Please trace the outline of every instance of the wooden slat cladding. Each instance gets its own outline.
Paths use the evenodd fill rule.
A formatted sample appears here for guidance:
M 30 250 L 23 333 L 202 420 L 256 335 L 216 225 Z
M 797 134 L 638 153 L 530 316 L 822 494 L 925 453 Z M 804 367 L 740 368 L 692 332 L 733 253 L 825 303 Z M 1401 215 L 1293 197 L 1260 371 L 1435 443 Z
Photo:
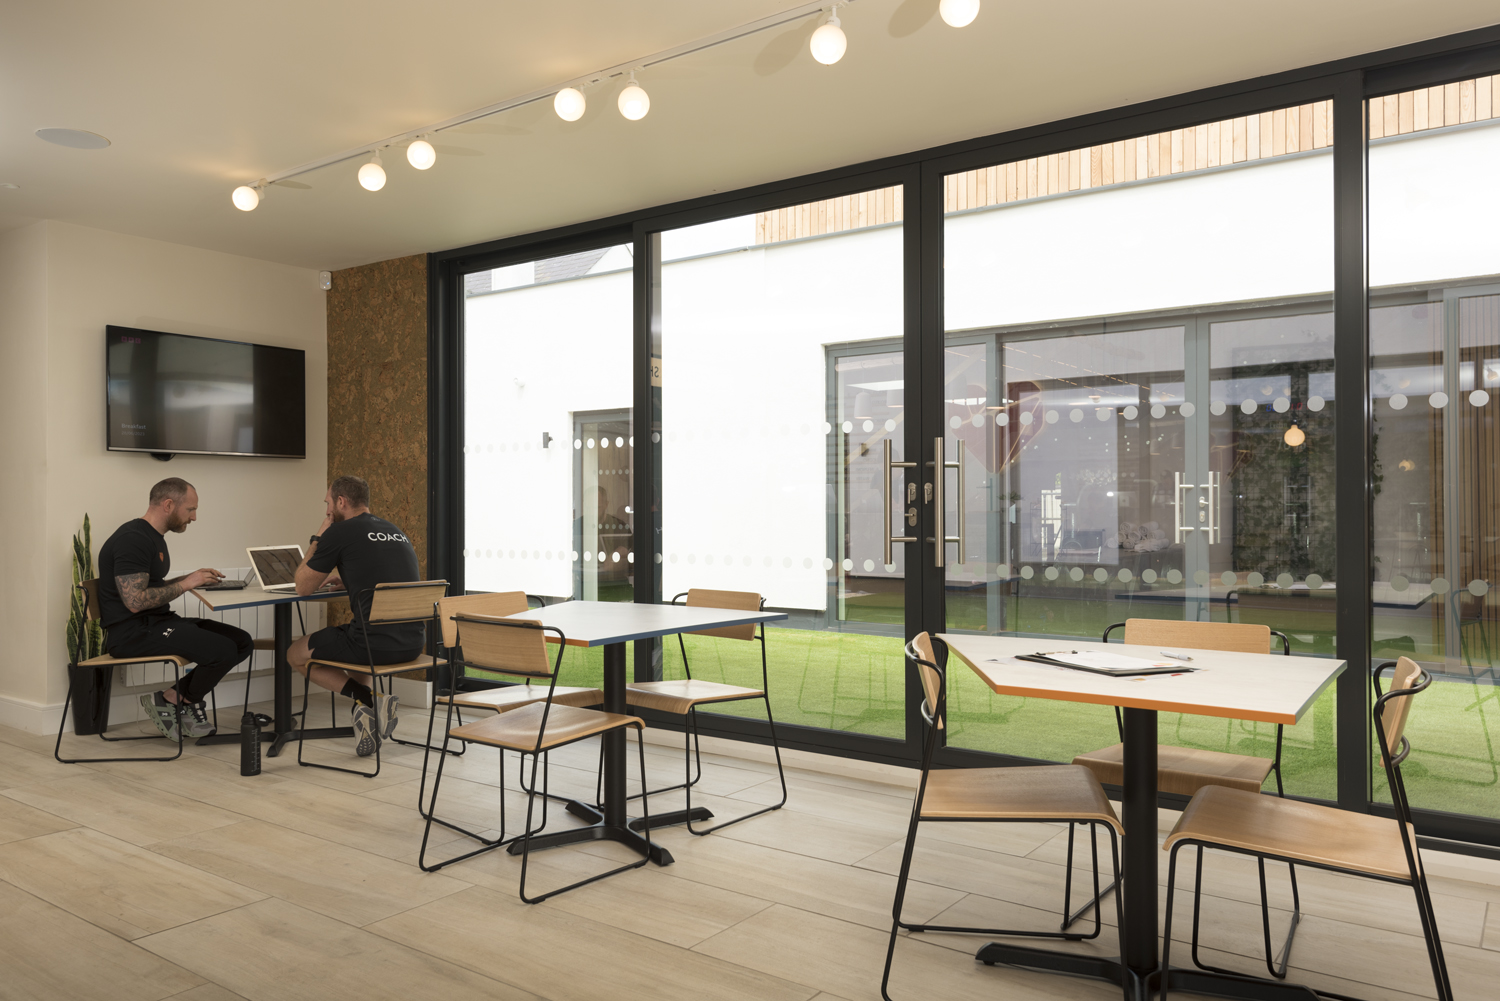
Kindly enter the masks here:
M 1153 178 L 1177 175 L 1226 165 L 1264 159 L 1332 146 L 1332 101 L 1326 101 L 1231 119 L 950 175 L 945 180 L 945 211 L 954 212 Z
M 903 190 L 899 185 L 826 200 L 804 204 L 755 214 L 755 244 L 760 245 L 901 222 L 903 215 Z

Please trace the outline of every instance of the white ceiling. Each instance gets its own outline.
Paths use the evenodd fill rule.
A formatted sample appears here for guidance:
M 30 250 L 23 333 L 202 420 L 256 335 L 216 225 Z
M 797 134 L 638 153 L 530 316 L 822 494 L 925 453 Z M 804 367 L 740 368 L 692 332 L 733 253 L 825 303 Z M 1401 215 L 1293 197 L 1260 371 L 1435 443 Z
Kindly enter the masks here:
M 1187 0 L 1074 0 L 1068 4 L 987 0 L 977 21 L 958 31 L 936 17 L 938 0 L 856 0 L 842 14 L 849 54 L 832 68 L 816 64 L 805 49 L 813 20 L 722 45 L 641 74 L 653 105 L 644 121 L 628 123 L 613 109 L 617 85 L 590 90 L 588 114 L 578 123 L 561 123 L 545 102 L 441 135 L 437 166 L 419 174 L 395 150 L 386 155 L 388 185 L 376 194 L 357 187 L 355 160 L 301 177 L 311 190 L 274 189 L 258 210 L 234 210 L 228 195 L 237 184 L 709 35 L 795 6 L 790 0 L 571 0 L 567 3 L 460 0 L 422 4 L 392 0 L 270 0 L 246 6 L 170 0 L 11 0 L 0 33 L 0 183 L 0 230 L 48 218 L 314 268 L 332 269 L 524 233 L 1243 79 L 1486 25 L 1500 19 L 1492 0 L 1263 0 L 1230 4 Z M 114 141 L 106 150 L 68 150 L 35 138 L 38 127 L 95 130 Z

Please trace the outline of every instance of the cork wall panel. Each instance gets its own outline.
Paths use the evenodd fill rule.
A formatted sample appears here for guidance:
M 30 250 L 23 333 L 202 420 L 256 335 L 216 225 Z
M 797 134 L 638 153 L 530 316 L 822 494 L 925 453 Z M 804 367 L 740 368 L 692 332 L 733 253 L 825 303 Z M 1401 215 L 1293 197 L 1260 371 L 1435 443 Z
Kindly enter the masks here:
M 327 300 L 328 376 L 328 477 L 355 474 L 370 482 L 372 512 L 400 526 L 412 541 L 425 576 L 427 555 L 427 263 L 423 254 L 334 272 Z

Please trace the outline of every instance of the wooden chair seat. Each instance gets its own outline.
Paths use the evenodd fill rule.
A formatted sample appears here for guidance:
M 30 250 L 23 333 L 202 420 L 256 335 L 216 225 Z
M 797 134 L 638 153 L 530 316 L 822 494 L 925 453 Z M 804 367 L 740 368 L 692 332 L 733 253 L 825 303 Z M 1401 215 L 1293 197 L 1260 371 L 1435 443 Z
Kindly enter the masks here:
M 408 661 L 384 665 L 376 665 L 373 670 L 373 674 L 378 677 L 409 672 L 426 670 L 446 664 L 446 658 L 439 656 L 435 663 L 432 657 L 424 655 Z M 344 662 L 314 657 L 308 662 L 313 665 L 325 666 L 356 673 L 371 674 L 373 669 L 366 663 Z
M 544 686 L 515 685 L 510 687 L 474 692 L 460 692 L 455 697 L 440 696 L 434 701 L 439 705 L 445 705 L 451 702 L 461 708 L 487 709 L 502 713 L 546 700 L 548 689 Z M 557 686 L 553 694 L 554 705 L 584 707 L 602 704 L 604 695 L 601 690 L 594 688 Z
M 1162 847 L 1169 851 L 1179 840 L 1197 841 L 1407 881 L 1412 878 L 1396 820 L 1210 784 L 1197 792 Z
M 1043 766 L 943 769 L 930 771 L 921 804 L 921 819 L 1028 819 L 1107 823 L 1123 835 L 1123 827 L 1099 782 L 1089 770 L 1080 766 L 1050 765 Z
M 687 713 L 698 704 L 763 697 L 763 690 L 694 679 L 681 679 L 631 684 L 627 686 L 626 700 L 628 705 L 682 715 Z
M 450 737 L 509 750 L 531 752 L 538 748 L 538 736 L 546 707 L 539 701 L 517 709 L 454 728 L 449 733 Z M 644 729 L 644 721 L 636 717 L 554 704 L 546 717 L 545 735 L 540 747 L 542 751 L 622 726 L 634 726 Z
M 131 657 L 119 658 L 106 655 L 102 655 L 79 662 L 77 667 L 106 667 L 147 663 L 173 663 L 180 669 L 192 661 L 180 655 L 155 654 Z
M 1158 787 L 1160 791 L 1191 796 L 1207 786 L 1225 786 L 1257 794 L 1274 766 L 1274 760 L 1209 750 L 1158 745 Z M 1123 744 L 1076 756 L 1071 763 L 1086 767 L 1104 784 L 1124 785 Z

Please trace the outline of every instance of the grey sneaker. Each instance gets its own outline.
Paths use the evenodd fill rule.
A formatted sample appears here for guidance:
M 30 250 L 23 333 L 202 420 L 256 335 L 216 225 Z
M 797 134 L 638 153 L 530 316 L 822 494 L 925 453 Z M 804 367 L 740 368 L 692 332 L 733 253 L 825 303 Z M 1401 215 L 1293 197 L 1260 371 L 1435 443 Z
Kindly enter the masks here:
M 206 706 L 202 700 L 198 702 L 184 705 L 183 712 L 184 731 L 186 736 L 192 738 L 198 738 L 211 735 L 216 733 L 216 728 L 210 720 L 207 713 Z
M 398 721 L 399 697 L 375 692 L 374 697 L 376 718 L 378 731 L 383 739 L 390 739 Z
M 176 707 L 166 702 L 160 692 L 144 694 L 140 698 L 140 703 L 149 721 L 153 723 L 163 737 L 174 742 L 179 740 Z
M 367 757 L 375 752 L 380 739 L 377 731 L 375 713 L 368 707 L 356 702 L 351 711 L 352 724 L 357 739 L 356 754 L 361 757 Z

